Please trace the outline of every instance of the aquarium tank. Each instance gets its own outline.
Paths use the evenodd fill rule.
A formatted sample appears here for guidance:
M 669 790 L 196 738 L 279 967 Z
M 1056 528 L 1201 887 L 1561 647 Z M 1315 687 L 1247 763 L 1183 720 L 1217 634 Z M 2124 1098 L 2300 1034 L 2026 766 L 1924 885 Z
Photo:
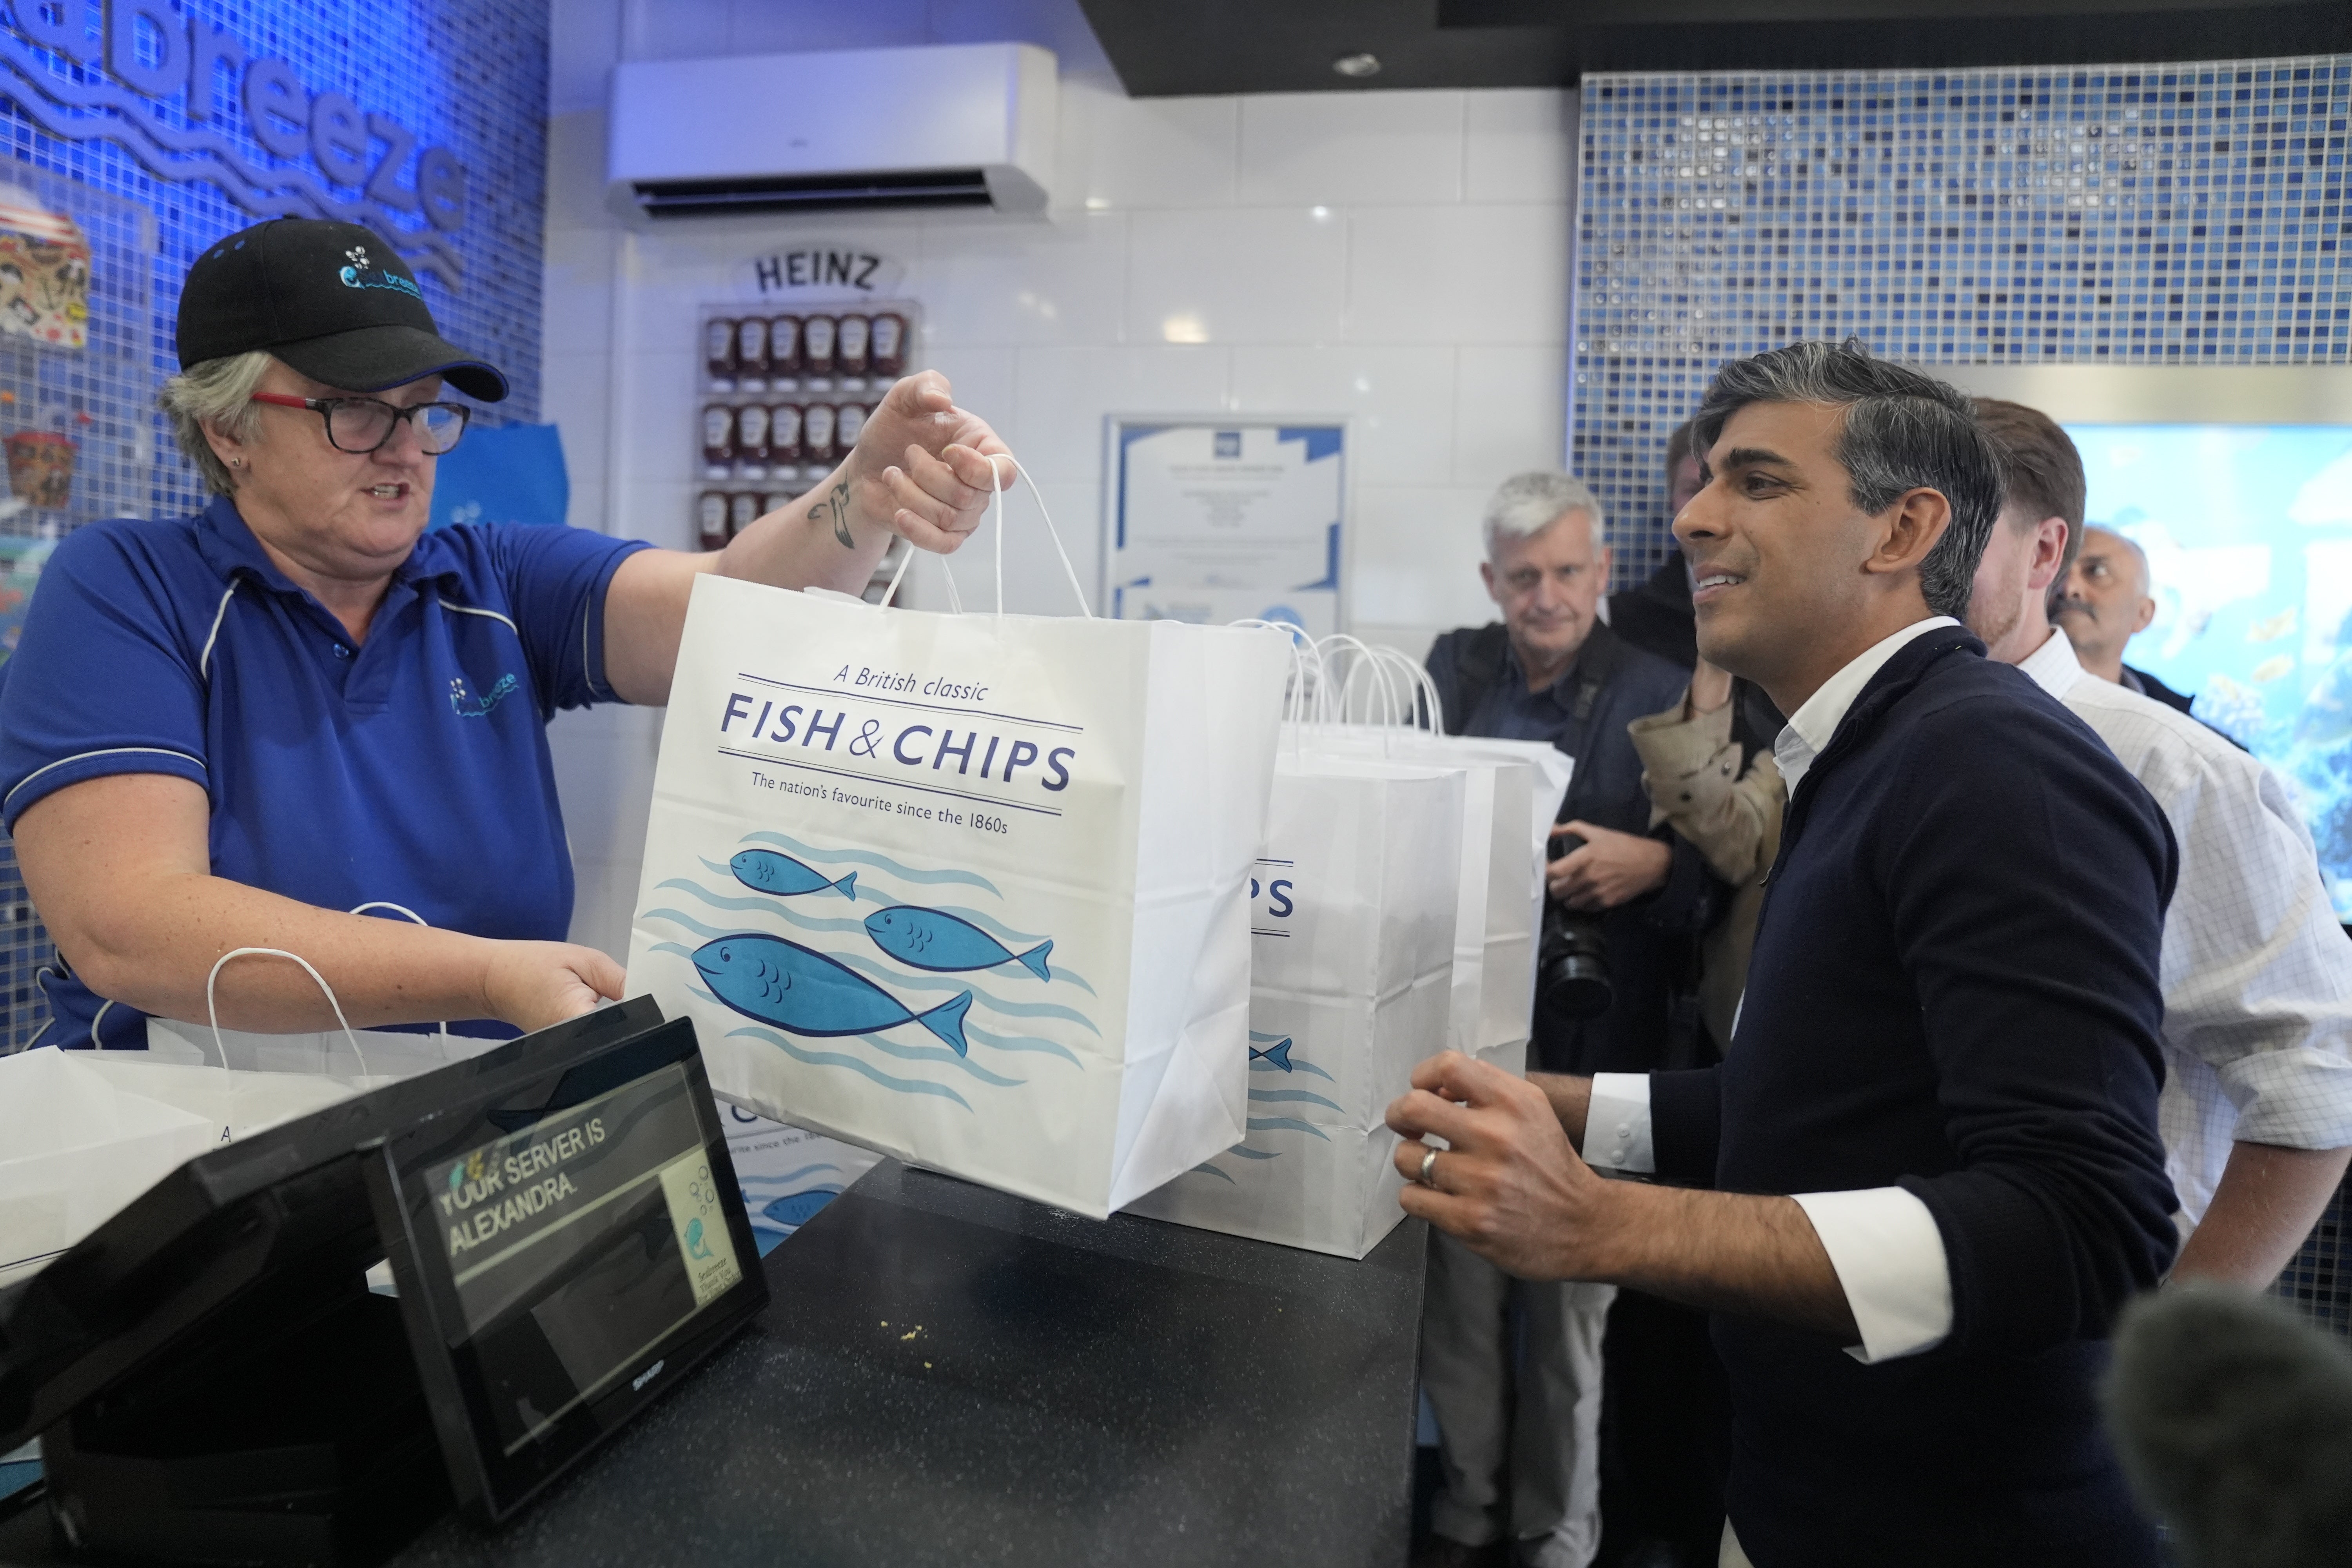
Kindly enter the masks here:
M 2082 456 L 2088 483 L 2087 520 L 2133 540 L 2147 556 L 2156 616 L 2126 649 L 2126 662 L 2194 697 L 2194 714 L 2247 747 L 2284 778 L 2311 830 L 2339 920 L 2352 921 L 2352 426 L 2068 424 Z

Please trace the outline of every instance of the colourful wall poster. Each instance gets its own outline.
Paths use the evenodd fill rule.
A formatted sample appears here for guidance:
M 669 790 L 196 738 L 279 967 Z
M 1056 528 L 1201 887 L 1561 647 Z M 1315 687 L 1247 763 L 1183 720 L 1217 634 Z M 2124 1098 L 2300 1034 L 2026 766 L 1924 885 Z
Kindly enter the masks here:
M 1112 418 L 1109 430 L 1111 486 L 1106 530 L 1104 603 L 1112 617 L 1216 623 L 1253 617 L 1295 625 L 1318 637 L 1339 630 L 1344 623 L 1342 562 L 1346 500 L 1346 429 L 1343 423 L 1202 418 Z
M 0 184 L 0 331 L 68 349 L 80 350 L 86 343 L 92 252 L 89 240 L 69 216 L 47 210 L 33 194 L 15 184 Z
M 2195 714 L 2247 746 L 2284 780 L 2312 831 L 2340 919 L 2352 922 L 2352 427 L 2335 426 L 2084 425 L 2068 426 L 2085 465 L 2089 525 L 2109 527 L 2139 545 L 2147 557 L 2155 616 L 2126 650 L 2126 661 L 2193 697 Z

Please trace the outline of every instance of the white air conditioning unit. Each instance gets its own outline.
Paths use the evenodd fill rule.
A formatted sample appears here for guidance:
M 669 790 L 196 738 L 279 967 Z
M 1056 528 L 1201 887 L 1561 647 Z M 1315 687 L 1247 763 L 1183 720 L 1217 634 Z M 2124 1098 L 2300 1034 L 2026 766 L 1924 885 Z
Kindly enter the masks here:
M 608 127 L 608 205 L 628 222 L 892 205 L 988 205 L 1003 212 L 1039 213 L 1047 205 L 1057 102 L 1056 58 L 1050 51 L 1025 44 L 981 44 L 621 63 L 613 73 Z

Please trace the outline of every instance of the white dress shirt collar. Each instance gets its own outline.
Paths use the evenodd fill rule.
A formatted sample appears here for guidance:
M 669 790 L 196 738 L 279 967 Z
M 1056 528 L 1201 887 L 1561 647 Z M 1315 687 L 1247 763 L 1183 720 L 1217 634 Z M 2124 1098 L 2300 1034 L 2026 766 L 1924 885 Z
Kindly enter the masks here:
M 1851 706 L 1883 666 L 1910 641 L 1936 628 L 1960 625 L 1951 616 L 1937 616 L 1911 624 L 1868 648 L 1831 677 L 1788 721 L 1774 743 L 1774 756 L 1787 790 L 1792 797 L 1805 773 L 1824 750 Z
M 2086 677 L 2068 638 L 2060 631 L 2053 629 L 2045 642 L 2017 667 L 2052 697 L 2063 701 L 2076 683 Z

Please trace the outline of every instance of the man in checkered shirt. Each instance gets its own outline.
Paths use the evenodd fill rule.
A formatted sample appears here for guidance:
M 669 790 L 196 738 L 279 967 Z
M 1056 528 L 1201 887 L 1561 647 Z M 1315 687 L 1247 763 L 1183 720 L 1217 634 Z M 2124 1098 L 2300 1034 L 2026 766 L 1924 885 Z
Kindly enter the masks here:
M 2335 917 L 2308 832 L 2278 779 L 2262 763 L 2186 714 L 2085 672 L 2046 614 L 2049 585 L 2063 581 L 2081 542 L 2086 500 L 2084 469 L 2072 440 L 2045 415 L 2012 403 L 1978 399 L 1979 419 L 2005 457 L 2006 500 L 1977 574 L 1968 621 L 1992 658 L 2018 666 L 2096 731 L 2161 805 L 2178 841 L 2181 866 L 2164 928 L 2161 961 L 2167 1075 L 2158 1116 L 2187 1239 L 2173 1272 L 2266 1287 L 2310 1234 L 2352 1159 L 2352 946 Z

